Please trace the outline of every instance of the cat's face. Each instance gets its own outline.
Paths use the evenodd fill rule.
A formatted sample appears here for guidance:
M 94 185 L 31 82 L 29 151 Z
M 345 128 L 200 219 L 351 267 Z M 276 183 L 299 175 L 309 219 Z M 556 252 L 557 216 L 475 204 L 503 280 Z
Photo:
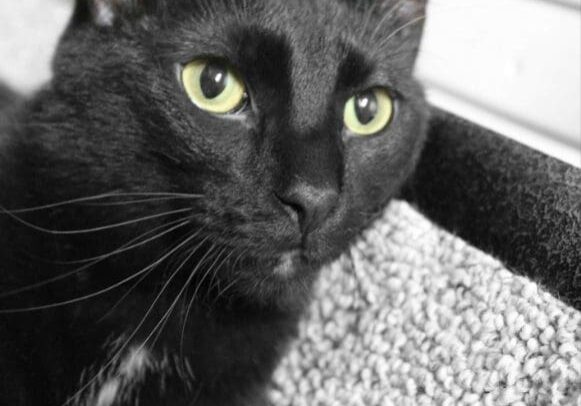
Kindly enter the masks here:
M 202 194 L 191 206 L 190 220 L 192 229 L 202 228 L 213 244 L 232 251 L 239 260 L 220 271 L 219 278 L 237 282 L 234 290 L 269 300 L 293 294 L 313 278 L 314 270 L 339 255 L 370 220 L 378 214 L 412 170 L 424 139 L 426 110 L 421 90 L 411 77 L 420 38 L 424 0 L 351 2 L 338 0 L 242 0 L 204 1 L 200 0 L 132 1 L 95 0 L 79 2 L 75 18 L 63 40 L 55 61 L 55 87 L 78 107 L 79 132 L 59 139 L 60 152 L 69 150 L 75 160 L 92 162 L 85 175 L 97 193 L 110 189 Z

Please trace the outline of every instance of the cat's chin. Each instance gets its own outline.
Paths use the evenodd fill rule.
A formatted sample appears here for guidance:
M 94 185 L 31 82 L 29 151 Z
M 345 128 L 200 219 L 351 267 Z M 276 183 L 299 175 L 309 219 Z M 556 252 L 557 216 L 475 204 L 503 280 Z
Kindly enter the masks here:
M 294 251 L 289 251 L 282 254 L 275 265 L 272 271 L 274 276 L 283 279 L 289 279 L 296 275 L 298 271 L 298 269 L 302 266 L 301 261 L 301 254 L 300 250 L 292 250 Z
M 321 266 L 307 260 L 301 250 L 292 250 L 283 252 L 275 257 L 268 258 L 246 258 L 237 269 L 233 270 L 234 274 L 230 274 L 230 279 L 236 280 L 233 289 L 251 302 L 286 309 L 295 309 L 304 307 L 311 297 L 311 288 Z

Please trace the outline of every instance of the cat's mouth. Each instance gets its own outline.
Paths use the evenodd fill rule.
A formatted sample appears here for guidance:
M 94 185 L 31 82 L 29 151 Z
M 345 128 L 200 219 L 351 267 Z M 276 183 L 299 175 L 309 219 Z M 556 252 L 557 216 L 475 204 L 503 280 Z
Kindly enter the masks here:
M 316 264 L 312 260 L 308 258 L 307 254 L 303 249 L 297 248 L 290 248 L 268 257 L 247 257 L 246 261 L 242 261 L 244 268 L 252 274 L 260 278 L 270 279 L 274 281 L 287 282 L 313 270 L 317 268 Z

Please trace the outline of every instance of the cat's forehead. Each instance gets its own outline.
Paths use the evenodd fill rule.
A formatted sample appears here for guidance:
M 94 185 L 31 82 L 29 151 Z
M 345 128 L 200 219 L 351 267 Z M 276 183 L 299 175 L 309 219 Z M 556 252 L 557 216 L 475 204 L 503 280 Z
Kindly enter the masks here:
M 193 7 L 206 2 L 191 2 L 189 8 L 183 9 L 178 22 L 172 21 L 167 31 L 169 37 L 174 37 L 174 31 L 178 32 L 174 46 L 191 49 L 194 54 L 222 54 L 227 57 L 232 53 L 239 53 L 254 49 L 263 59 L 276 56 L 282 58 L 278 62 L 282 68 L 286 63 L 292 66 L 297 74 L 318 71 L 337 71 L 342 61 L 354 59 L 380 62 L 389 51 L 384 45 L 368 13 L 355 12 L 339 0 L 222 0 L 208 4 L 208 7 Z M 271 52 L 273 48 L 278 48 L 278 52 Z M 352 58 L 355 52 L 359 58 Z M 392 45 L 398 46 L 395 40 Z
M 182 29 L 191 29 L 202 36 L 210 30 L 210 34 L 232 32 L 239 28 L 250 27 L 275 34 L 286 39 L 292 49 L 299 53 L 320 53 L 324 50 L 327 55 L 334 52 L 340 53 L 339 42 L 351 42 L 364 49 L 374 50 L 381 44 L 381 39 L 373 29 L 370 13 L 364 12 L 357 12 L 346 6 L 344 0 L 221 0 L 210 2 L 206 0 L 188 1 L 179 10 L 179 19 L 183 21 Z M 388 23 L 389 18 L 381 23 Z

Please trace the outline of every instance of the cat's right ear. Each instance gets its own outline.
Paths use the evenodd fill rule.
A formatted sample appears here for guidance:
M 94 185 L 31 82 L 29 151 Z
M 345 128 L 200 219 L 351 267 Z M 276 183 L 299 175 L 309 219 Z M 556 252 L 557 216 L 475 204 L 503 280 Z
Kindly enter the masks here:
M 137 16 L 143 14 L 148 6 L 152 4 L 152 0 L 76 0 L 75 8 L 72 19 L 72 25 L 75 26 L 90 24 L 105 27 L 112 26 L 119 20 Z

